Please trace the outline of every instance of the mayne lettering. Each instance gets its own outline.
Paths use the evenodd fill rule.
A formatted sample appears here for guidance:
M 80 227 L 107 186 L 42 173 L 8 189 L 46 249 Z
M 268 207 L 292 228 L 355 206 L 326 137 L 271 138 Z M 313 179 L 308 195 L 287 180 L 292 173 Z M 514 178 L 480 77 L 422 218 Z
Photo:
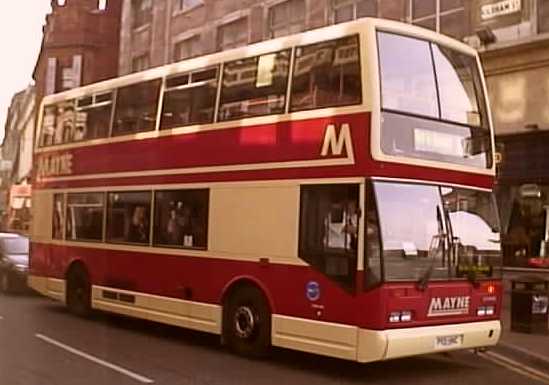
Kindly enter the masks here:
M 430 304 L 428 312 L 428 317 L 437 316 L 456 315 L 469 313 L 470 300 L 470 296 L 459 296 L 457 297 L 447 297 L 443 298 L 437 297 L 432 298 Z
M 41 157 L 38 161 L 38 178 L 42 178 L 54 176 L 65 175 L 72 175 L 73 155 L 69 153 L 65 153 L 63 154 L 48 155 Z

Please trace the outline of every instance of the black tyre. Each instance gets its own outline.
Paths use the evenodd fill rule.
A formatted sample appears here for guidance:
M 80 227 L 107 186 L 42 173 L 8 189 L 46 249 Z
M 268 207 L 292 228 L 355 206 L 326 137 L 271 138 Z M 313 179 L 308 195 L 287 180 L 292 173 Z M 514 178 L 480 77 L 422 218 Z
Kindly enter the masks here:
M 255 287 L 251 286 L 245 286 L 234 291 L 225 303 L 224 309 L 223 326 L 223 335 L 224 339 L 230 348 L 235 352 L 242 355 L 253 357 L 261 357 L 266 355 L 269 351 L 271 343 L 271 315 L 269 307 L 265 298 L 261 291 Z
M 80 267 L 77 267 L 70 270 L 67 279 L 66 303 L 69 310 L 73 314 L 81 317 L 85 317 L 89 315 L 91 311 L 91 289 L 88 275 L 84 269 Z
M 9 293 L 13 290 L 12 289 L 11 279 L 9 275 L 6 271 L 2 271 L 1 273 L 0 271 L 0 291 L 3 293 Z

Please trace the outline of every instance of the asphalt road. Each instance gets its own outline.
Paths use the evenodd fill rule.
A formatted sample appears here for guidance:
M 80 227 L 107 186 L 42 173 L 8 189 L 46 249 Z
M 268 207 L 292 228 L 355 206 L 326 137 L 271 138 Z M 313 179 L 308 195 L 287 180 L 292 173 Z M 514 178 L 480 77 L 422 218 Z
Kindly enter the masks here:
M 19 385 L 131 385 L 150 383 L 172 385 L 224 385 L 243 384 L 264 385 L 385 384 L 448 384 L 484 385 L 489 384 L 544 384 L 525 374 L 498 364 L 492 358 L 467 351 L 410 358 L 371 364 L 360 364 L 279 349 L 275 349 L 270 359 L 258 361 L 236 356 L 219 346 L 218 337 L 137 320 L 97 313 L 91 319 L 80 319 L 68 314 L 61 304 L 36 296 L 0 296 L 0 384 Z

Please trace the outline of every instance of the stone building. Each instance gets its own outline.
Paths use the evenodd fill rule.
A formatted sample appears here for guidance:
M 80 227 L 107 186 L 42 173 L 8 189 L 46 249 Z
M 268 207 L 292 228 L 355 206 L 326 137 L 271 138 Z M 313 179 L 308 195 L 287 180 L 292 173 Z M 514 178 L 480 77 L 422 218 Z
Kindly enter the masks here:
M 118 72 L 118 62 L 121 8 L 121 0 L 51 0 L 52 12 L 47 16 L 41 48 L 33 74 L 36 84 L 38 101 L 46 95 L 117 76 Z
M 33 139 L 35 120 L 35 86 L 30 86 L 13 96 L 8 112 L 5 128 L 5 134 L 1 149 L 2 166 L 0 170 L 1 180 L 0 188 L 2 196 L 2 204 L 3 214 L 1 226 L 6 229 L 25 232 L 29 229 L 31 200 L 30 191 L 30 179 L 32 167 Z

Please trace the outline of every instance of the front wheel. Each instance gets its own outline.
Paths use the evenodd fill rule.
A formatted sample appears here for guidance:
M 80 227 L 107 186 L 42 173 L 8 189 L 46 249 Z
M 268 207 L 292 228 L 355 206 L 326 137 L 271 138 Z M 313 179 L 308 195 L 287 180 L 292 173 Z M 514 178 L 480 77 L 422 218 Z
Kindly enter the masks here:
M 69 311 L 75 315 L 82 317 L 85 317 L 89 315 L 91 311 L 91 290 L 88 275 L 83 268 L 75 268 L 70 271 L 68 275 L 67 282 L 66 301 Z
M 260 357 L 266 355 L 269 350 L 271 342 L 271 314 L 265 298 L 260 290 L 251 286 L 247 286 L 239 289 L 231 295 L 224 307 L 223 328 L 224 339 L 232 350 L 239 354 L 254 357 Z

